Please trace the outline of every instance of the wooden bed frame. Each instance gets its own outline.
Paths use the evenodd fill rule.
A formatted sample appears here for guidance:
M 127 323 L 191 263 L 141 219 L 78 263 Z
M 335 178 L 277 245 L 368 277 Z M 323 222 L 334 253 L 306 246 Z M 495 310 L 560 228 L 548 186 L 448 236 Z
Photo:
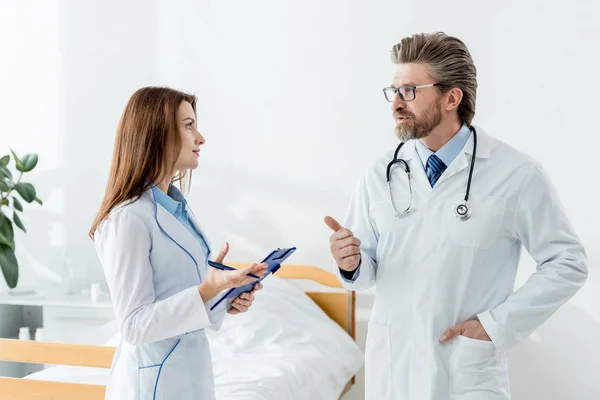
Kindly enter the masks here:
M 79 345 L 9 339 L 0 339 L 0 361 L 6 361 L 105 368 L 110 368 L 116 347 L 104 346 Z M 105 386 L 85 384 L 57 382 L 15 378 L 0 377 L 0 397 L 4 400 L 103 400 L 105 395 Z M 352 338 L 356 340 L 355 331 L 355 293 L 351 291 L 332 292 L 322 291 L 307 291 L 308 296 L 323 309 L 328 316 L 345 329 Z M 290 265 L 283 265 L 276 275 L 281 278 L 309 280 L 331 288 L 343 289 L 335 275 L 314 266 Z M 354 383 L 354 376 L 346 386 L 340 398 L 344 396 L 351 388 Z M 240 263 L 231 263 L 230 265 L 237 268 L 247 265 Z

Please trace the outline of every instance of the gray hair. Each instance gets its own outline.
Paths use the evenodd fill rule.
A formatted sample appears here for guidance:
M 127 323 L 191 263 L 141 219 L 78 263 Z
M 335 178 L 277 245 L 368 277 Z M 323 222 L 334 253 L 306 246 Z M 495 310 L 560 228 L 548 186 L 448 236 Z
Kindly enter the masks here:
M 424 63 L 428 65 L 429 75 L 441 86 L 437 86 L 445 93 L 454 87 L 460 88 L 464 94 L 458 109 L 458 115 L 461 122 L 470 125 L 475 114 L 477 82 L 476 69 L 471 56 L 465 44 L 460 40 L 441 32 L 434 33 L 422 33 L 403 38 L 399 43 L 393 46 L 391 58 L 394 64 L 407 63 Z

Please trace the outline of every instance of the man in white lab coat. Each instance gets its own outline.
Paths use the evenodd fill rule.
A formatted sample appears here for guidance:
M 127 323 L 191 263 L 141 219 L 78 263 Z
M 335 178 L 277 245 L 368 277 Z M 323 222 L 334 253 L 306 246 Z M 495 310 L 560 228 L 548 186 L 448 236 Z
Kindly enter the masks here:
M 375 286 L 375 300 L 368 328 L 366 348 L 366 400 L 506 400 L 510 398 L 506 351 L 528 336 L 581 288 L 587 277 L 586 255 L 549 180 L 541 166 L 531 158 L 471 125 L 474 116 L 477 83 L 475 65 L 463 41 L 441 33 L 412 35 L 393 47 L 392 59 L 396 66 L 391 87 L 383 89 L 387 100 L 391 102 L 398 137 L 406 142 L 396 153 L 392 150 L 365 172 L 354 192 L 343 227 L 331 217 L 324 219 L 333 232 L 329 246 L 338 266 L 339 279 L 347 289 L 360 290 Z M 519 290 L 513 291 L 522 246 L 536 260 L 538 269 Z

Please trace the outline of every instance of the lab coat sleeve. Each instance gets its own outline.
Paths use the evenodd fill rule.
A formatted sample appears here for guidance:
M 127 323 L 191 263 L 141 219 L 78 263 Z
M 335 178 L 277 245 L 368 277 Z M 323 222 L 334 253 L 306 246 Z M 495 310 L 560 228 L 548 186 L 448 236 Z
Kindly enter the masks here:
M 211 299 L 205 303 L 205 308 L 211 324 L 208 328 L 217 331 L 219 330 L 227 313 L 230 303 L 230 299 L 226 299 L 223 301 L 212 311 L 211 308 L 229 289 L 223 290 L 212 299 Z M 205 248 L 209 257 L 211 253 L 210 246 L 210 241 L 208 241 L 206 236 L 201 233 L 200 234 L 205 244 Z M 207 276 L 211 267 L 206 262 L 202 276 Z M 191 222 L 193 226 L 198 226 L 193 213 L 190 208 L 191 216 L 190 222 Z M 200 232 L 199 227 L 196 231 Z
M 209 328 L 215 331 L 219 330 L 222 324 L 225 317 L 230 304 L 229 298 L 221 302 L 214 310 L 210 310 L 213 304 L 214 304 L 229 290 L 224 290 L 216 296 L 205 304 L 206 311 L 208 316 L 211 323 Z
M 486 312 L 481 313 L 478 317 L 484 328 L 497 347 L 502 350 L 507 350 L 528 336 L 543 323 L 581 288 L 587 279 L 587 261 L 585 251 L 568 219 L 558 196 L 541 167 L 535 167 L 530 177 L 524 184 L 517 207 L 514 224 L 518 239 L 537 263 L 537 271 L 531 275 L 524 285 L 508 297 L 505 302 Z
M 362 290 L 370 288 L 375 285 L 377 267 L 376 256 L 376 252 L 378 240 L 378 234 L 371 217 L 368 187 L 365 174 L 359 182 L 353 193 L 344 221 L 343 226 L 351 231 L 361 242 L 361 260 L 359 265 L 351 279 L 345 277 L 337 266 L 335 270 L 339 280 L 346 289 L 353 290 Z
M 95 236 L 96 249 L 110 290 L 117 322 L 123 339 L 133 345 L 152 342 L 208 327 L 212 324 L 196 284 L 162 300 L 156 300 L 153 282 L 153 271 L 150 262 L 151 240 L 149 232 L 140 217 L 124 210 L 115 211 L 101 226 Z

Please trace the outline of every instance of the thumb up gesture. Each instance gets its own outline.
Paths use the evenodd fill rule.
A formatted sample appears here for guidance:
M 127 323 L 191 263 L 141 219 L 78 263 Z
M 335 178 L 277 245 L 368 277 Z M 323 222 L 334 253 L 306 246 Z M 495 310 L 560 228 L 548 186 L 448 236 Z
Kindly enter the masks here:
M 333 232 L 330 238 L 330 250 L 339 268 L 348 271 L 352 271 L 357 268 L 361 260 L 360 249 L 361 241 L 357 238 L 356 238 L 350 230 L 343 227 L 333 218 L 328 216 L 323 220 Z

